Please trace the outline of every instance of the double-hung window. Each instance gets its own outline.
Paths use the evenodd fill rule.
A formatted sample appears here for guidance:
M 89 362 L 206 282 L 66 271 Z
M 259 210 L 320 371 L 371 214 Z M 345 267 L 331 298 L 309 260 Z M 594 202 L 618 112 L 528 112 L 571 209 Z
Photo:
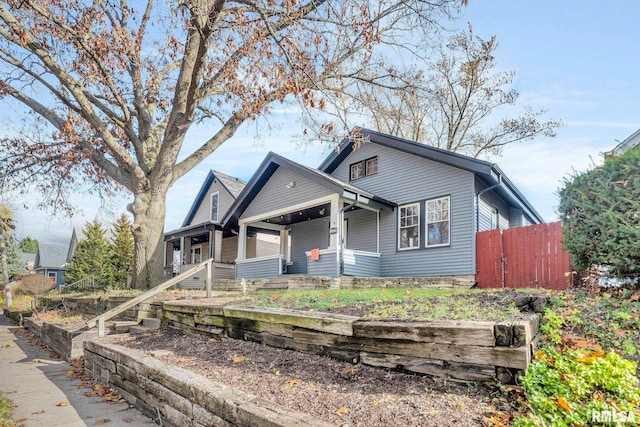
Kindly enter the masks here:
M 398 245 L 399 249 L 405 249 L 420 248 L 420 203 L 414 203 L 412 204 L 404 205 L 399 207 L 399 238 Z
M 426 201 L 426 224 L 427 232 L 426 247 L 441 246 L 450 245 L 450 197 L 448 196 L 438 198 L 429 200 Z
M 211 195 L 211 220 L 214 221 L 219 221 L 219 192 L 216 192 Z
M 371 158 L 354 163 L 350 165 L 350 180 L 355 180 L 363 177 L 377 174 L 378 170 L 378 160 L 377 156 Z

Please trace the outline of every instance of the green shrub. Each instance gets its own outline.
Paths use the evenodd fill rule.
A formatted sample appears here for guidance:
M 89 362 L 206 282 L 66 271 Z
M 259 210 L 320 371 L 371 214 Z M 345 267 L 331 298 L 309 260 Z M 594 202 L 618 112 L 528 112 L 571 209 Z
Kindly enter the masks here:
M 637 249 L 637 243 L 640 239 L 640 176 L 640 147 L 626 153 L 621 157 L 608 160 L 603 165 L 565 180 L 564 187 L 559 191 L 560 203 L 558 209 L 563 226 L 564 244 L 571 256 L 573 266 L 580 270 L 586 270 L 594 266 L 605 266 L 610 274 L 619 277 L 640 277 L 640 253 Z
M 514 426 L 526 426 L 547 425 L 554 426 L 591 425 L 595 421 L 608 417 L 640 423 L 640 385 L 636 372 L 636 362 L 627 360 L 613 351 L 608 353 L 586 349 L 559 349 L 551 347 L 536 353 L 536 360 L 531 364 L 522 380 L 522 384 L 526 395 L 529 413 L 514 421 Z

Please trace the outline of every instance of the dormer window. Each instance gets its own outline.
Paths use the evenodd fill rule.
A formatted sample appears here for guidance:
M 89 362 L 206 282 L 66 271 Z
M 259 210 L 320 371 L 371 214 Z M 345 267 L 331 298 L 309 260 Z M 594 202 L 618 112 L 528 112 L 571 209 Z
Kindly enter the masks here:
M 211 195 L 211 220 L 217 222 L 219 221 L 219 192 L 216 192 Z
M 355 180 L 363 177 L 372 175 L 377 174 L 378 168 L 378 161 L 377 156 L 358 162 L 354 163 L 350 165 L 350 180 Z

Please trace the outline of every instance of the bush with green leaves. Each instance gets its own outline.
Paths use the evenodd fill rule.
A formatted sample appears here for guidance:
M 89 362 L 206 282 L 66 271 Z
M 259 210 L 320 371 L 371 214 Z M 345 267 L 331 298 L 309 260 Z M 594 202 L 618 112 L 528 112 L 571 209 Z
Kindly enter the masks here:
M 640 146 L 617 158 L 608 159 L 603 165 L 565 180 L 564 187 L 559 191 L 560 203 L 558 209 L 564 229 L 564 244 L 571 256 L 573 265 L 580 270 L 585 270 L 595 266 L 605 266 L 612 275 L 619 277 L 640 275 L 640 252 L 637 245 L 640 240 Z
M 552 426 L 591 425 L 594 419 L 602 419 L 603 414 L 614 415 L 623 418 L 640 422 L 640 383 L 636 373 L 636 363 L 625 359 L 613 351 L 607 353 L 585 349 L 564 349 L 549 347 L 536 353 L 536 360 L 532 362 L 522 380 L 522 384 L 526 394 L 529 413 L 515 420 L 514 426 L 518 427 L 547 425 Z

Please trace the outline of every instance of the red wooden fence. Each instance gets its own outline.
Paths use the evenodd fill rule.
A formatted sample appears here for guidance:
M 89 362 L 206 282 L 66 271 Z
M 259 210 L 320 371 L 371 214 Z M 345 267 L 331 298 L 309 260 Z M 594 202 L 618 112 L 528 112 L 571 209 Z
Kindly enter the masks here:
M 477 269 L 476 280 L 480 288 L 532 288 L 565 289 L 571 285 L 573 278 L 569 255 L 562 247 L 562 228 L 560 222 L 513 228 L 504 230 L 495 229 L 476 233 L 476 261 Z

